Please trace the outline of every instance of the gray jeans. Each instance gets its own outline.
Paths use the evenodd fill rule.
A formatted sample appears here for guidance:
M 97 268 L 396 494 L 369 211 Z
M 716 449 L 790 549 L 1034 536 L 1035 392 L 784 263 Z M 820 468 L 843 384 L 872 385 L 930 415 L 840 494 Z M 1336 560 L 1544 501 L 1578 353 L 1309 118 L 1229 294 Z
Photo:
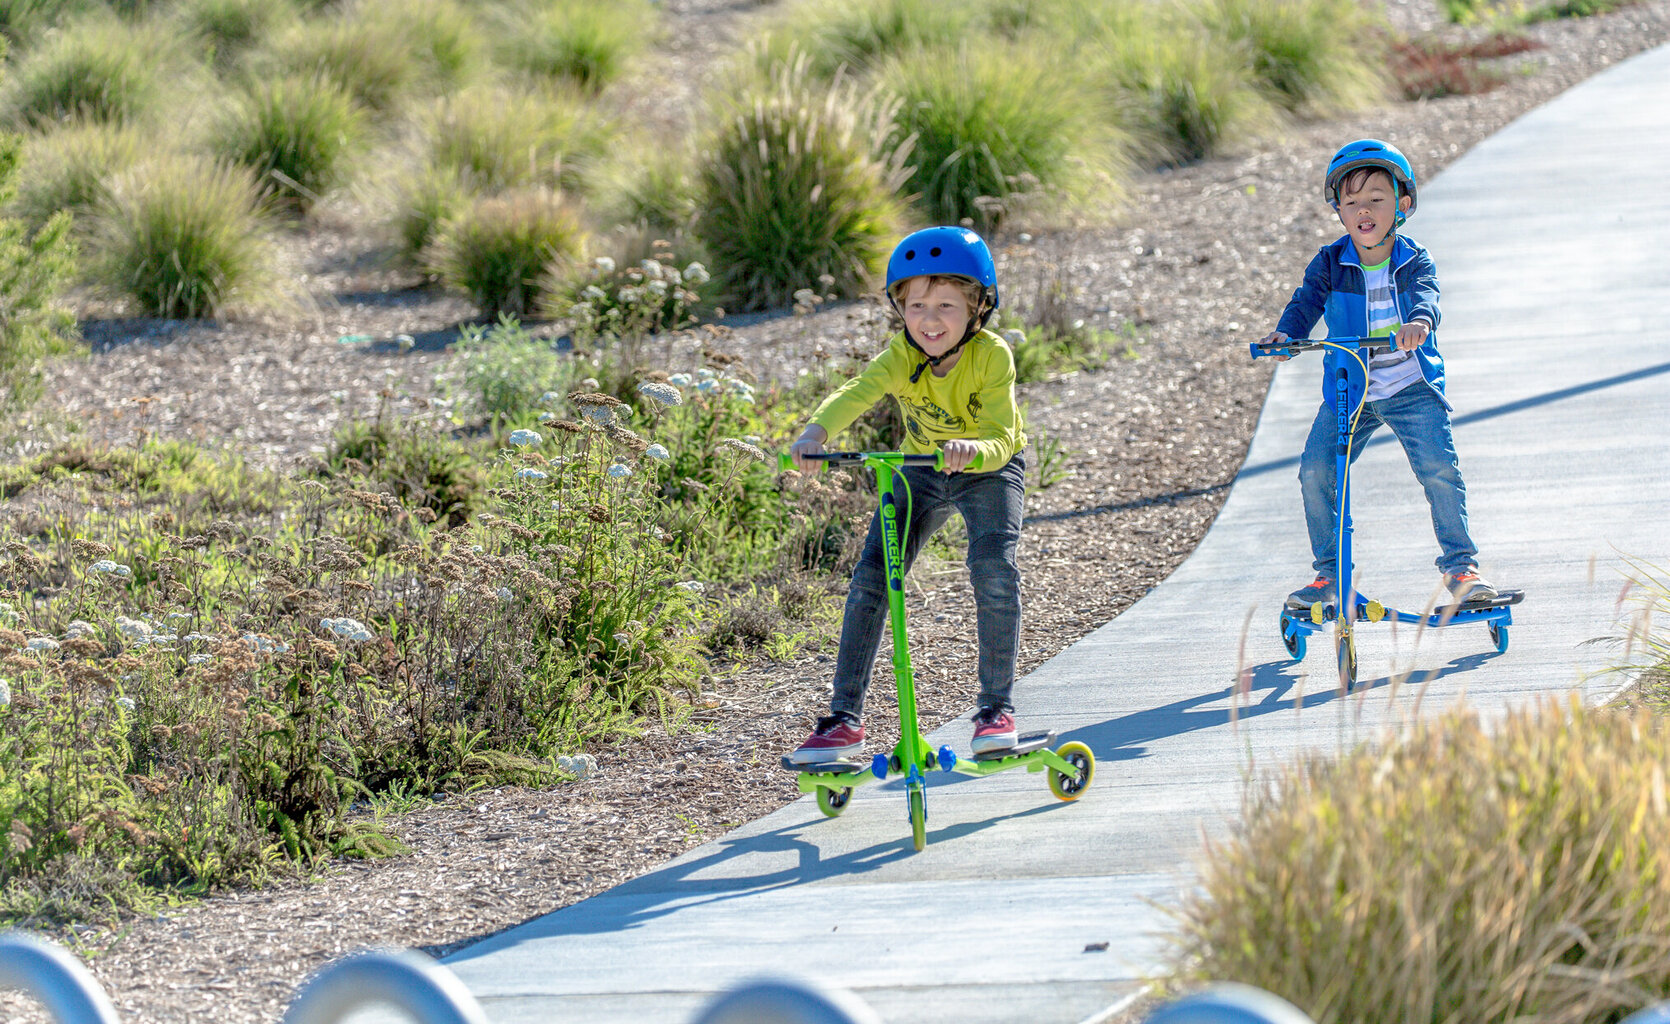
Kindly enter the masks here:
M 1022 523 L 1025 462 L 1021 451 L 998 472 L 945 474 L 927 468 L 909 467 L 901 470 L 910 488 L 909 518 L 902 551 L 903 569 L 907 573 L 924 543 L 957 511 L 963 515 L 969 539 L 966 559 L 977 607 L 979 704 L 1010 709 L 1020 627 L 1020 595 L 1016 551 Z M 879 512 L 872 518 L 863 552 L 853 574 L 846 605 L 834 677 L 831 713 L 860 718 L 888 611 L 886 575 Z M 894 484 L 901 509 L 906 499 L 902 485 Z

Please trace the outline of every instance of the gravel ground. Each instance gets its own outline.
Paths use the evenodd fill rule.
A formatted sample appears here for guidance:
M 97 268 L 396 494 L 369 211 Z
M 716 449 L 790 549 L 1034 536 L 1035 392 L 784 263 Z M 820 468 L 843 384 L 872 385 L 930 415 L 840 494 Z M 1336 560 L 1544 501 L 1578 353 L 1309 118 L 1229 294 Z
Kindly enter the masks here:
M 1670 0 L 1653 0 L 1602 17 L 1533 27 L 1544 48 L 1521 58 L 1526 72 L 1490 94 L 1392 105 L 1343 120 L 1300 126 L 1241 155 L 1142 178 L 1111 227 L 1035 232 L 1004 243 L 998 257 L 1006 295 L 1023 296 L 1040 281 L 1061 280 L 1096 323 L 1141 325 L 1133 358 L 1023 389 L 1032 434 L 1059 442 L 1061 480 L 1030 499 L 1022 553 L 1026 608 L 1020 668 L 1026 672 L 1130 606 L 1178 565 L 1209 526 L 1245 453 L 1268 383 L 1269 368 L 1246 359 L 1244 343 L 1266 333 L 1314 249 L 1339 233 L 1317 195 L 1322 166 L 1340 142 L 1367 135 L 1395 140 L 1426 178 L 1518 115 L 1620 59 L 1670 39 Z M 598 775 L 555 791 L 489 790 L 424 806 L 394 824 L 413 852 L 381 863 L 340 863 L 317 878 L 219 894 L 189 907 L 73 936 L 125 1020 L 238 1024 L 277 1020 L 308 972 L 353 949 L 396 944 L 443 954 L 618 884 L 795 798 L 791 777 L 776 766 L 828 699 L 829 648 L 718 677 L 688 730 L 598 751 Z M 86 322 L 94 358 L 54 366 L 48 387 L 58 407 L 99 438 L 130 439 L 136 426 L 165 435 L 224 440 L 256 460 L 281 465 L 323 445 L 334 426 L 391 387 L 423 401 L 466 308 L 380 268 L 351 242 L 354 211 L 341 209 L 292 239 L 318 308 L 305 317 L 212 325 L 113 318 Z M 973 601 L 959 566 L 923 564 L 914 575 L 910 616 L 924 722 L 931 728 L 968 710 L 972 700 Z M 873 345 L 862 316 L 847 308 L 734 326 L 729 345 L 753 355 Z M 666 7 L 679 22 L 670 57 L 692 67 L 733 40 L 755 7 L 732 0 L 673 0 Z M 1431 0 L 1391 3 L 1393 24 L 1412 33 L 1438 24 Z M 884 673 L 867 724 L 880 736 L 891 735 Z M 5 1019 L 37 1024 L 47 1018 L 21 998 L 0 998 Z M 343 334 L 390 339 L 404 332 L 416 346 L 338 343 Z M 137 424 L 134 398 L 153 397 Z M 48 441 L 23 442 L 14 458 Z M 1016 692 L 1025 727 L 1025 685 Z

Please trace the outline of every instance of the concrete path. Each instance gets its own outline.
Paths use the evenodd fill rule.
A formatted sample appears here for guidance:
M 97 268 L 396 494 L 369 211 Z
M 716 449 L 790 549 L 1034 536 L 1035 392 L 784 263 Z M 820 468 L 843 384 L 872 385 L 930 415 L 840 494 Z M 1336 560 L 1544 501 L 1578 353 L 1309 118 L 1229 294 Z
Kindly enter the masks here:
M 1202 831 L 1219 832 L 1236 809 L 1243 778 L 1307 748 L 1335 749 L 1464 700 L 1490 712 L 1571 688 L 1609 658 L 1584 642 L 1614 629 L 1625 554 L 1670 566 L 1670 263 L 1659 251 L 1670 214 L 1670 48 L 1661 48 L 1600 75 L 1488 140 L 1426 186 L 1409 232 L 1434 251 L 1444 288 L 1443 339 L 1474 528 L 1488 578 L 1526 591 L 1505 656 L 1494 653 L 1482 625 L 1428 632 L 1364 625 L 1360 642 L 1362 689 L 1346 698 L 1333 691 L 1331 643 L 1319 634 L 1304 664 L 1288 661 L 1275 627 L 1279 598 L 1309 571 L 1296 484 L 1296 454 L 1320 399 L 1320 360 L 1303 356 L 1279 370 L 1245 468 L 1207 540 L 1176 574 L 1132 609 L 1027 677 L 1017 689 L 1024 723 L 1050 723 L 1097 754 L 1097 781 L 1076 805 L 1055 802 L 1041 777 L 1016 771 L 980 781 L 944 775 L 929 785 L 929 848 L 912 855 L 902 790 L 891 784 L 860 789 L 843 817 L 829 822 L 805 799 L 628 884 L 464 950 L 446 961 L 498 1022 L 684 1022 L 721 989 L 768 971 L 808 972 L 855 991 L 886 1020 L 1081 1022 L 1134 991 L 1162 966 L 1161 911 L 1187 885 Z M 1391 604 L 1420 607 L 1434 595 L 1436 550 L 1423 500 L 1395 443 L 1375 443 L 1356 469 L 1357 549 L 1362 589 Z M 931 738 L 966 750 L 965 720 Z M 1245 669 L 1252 693 L 1232 701 L 1232 682 Z M 1294 253 L 1295 282 L 1307 256 Z

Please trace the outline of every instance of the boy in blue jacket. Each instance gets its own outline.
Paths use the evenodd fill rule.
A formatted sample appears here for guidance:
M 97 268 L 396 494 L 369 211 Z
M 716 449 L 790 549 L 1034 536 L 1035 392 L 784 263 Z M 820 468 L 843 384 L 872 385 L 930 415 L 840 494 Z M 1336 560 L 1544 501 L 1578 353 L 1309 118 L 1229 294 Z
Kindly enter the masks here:
M 1416 207 L 1418 183 L 1408 161 L 1398 149 L 1380 140 L 1366 139 L 1347 144 L 1332 158 L 1325 177 L 1325 196 L 1348 233 L 1317 252 L 1267 343 L 1307 337 L 1319 318 L 1325 318 L 1329 335 L 1341 337 L 1389 337 L 1396 347 L 1371 358 L 1365 398 L 1348 455 L 1353 463 L 1378 427 L 1386 424 L 1400 441 L 1425 492 L 1441 552 L 1436 563 L 1454 603 L 1492 600 L 1498 591 L 1477 574 L 1477 550 L 1469 534 L 1465 487 L 1458 465 L 1435 330 L 1440 322 L 1436 268 L 1424 247 L 1396 232 Z M 1288 596 L 1289 606 L 1301 607 L 1338 600 L 1338 528 L 1335 441 L 1336 415 L 1326 386 L 1347 354 L 1330 349 L 1325 356 L 1324 399 L 1304 446 L 1299 474 L 1316 579 Z

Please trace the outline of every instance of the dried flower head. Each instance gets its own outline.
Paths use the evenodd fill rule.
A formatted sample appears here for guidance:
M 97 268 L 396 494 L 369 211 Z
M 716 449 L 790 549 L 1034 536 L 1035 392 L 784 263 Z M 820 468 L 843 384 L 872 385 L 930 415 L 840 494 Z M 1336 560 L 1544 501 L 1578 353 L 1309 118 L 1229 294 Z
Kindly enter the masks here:
M 719 444 L 720 450 L 727 451 L 738 457 L 745 456 L 755 461 L 764 462 L 766 458 L 765 452 L 757 446 L 736 438 L 727 438 Z

